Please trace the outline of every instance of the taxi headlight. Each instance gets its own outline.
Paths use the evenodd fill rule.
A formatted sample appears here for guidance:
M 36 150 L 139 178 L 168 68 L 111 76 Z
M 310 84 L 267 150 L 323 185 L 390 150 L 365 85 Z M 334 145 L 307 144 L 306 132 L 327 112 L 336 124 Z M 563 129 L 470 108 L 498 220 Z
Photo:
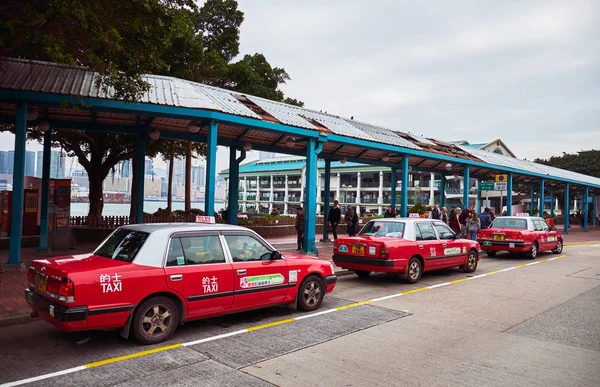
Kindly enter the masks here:
M 330 262 L 331 273 L 332 275 L 335 274 L 335 264 L 334 266 L 333 262 Z

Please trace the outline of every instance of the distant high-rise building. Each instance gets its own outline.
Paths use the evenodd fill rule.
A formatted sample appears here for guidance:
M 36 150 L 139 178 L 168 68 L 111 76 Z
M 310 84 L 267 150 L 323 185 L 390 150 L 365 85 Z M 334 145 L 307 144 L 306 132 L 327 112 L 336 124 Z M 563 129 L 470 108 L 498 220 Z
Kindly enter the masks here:
M 8 151 L 0 151 L 0 174 L 8 174 Z
M 52 150 L 51 152 L 50 169 L 50 178 L 59 179 L 65 179 L 65 173 L 66 155 L 64 152 Z M 41 178 L 43 169 L 43 151 L 38 151 L 37 154 L 36 172 L 35 176 Z
M 132 175 L 132 171 L 131 160 L 123 160 L 121 164 L 121 176 L 125 178 L 131 177 Z
M 148 176 L 152 176 L 154 173 L 153 162 L 151 159 L 147 158 L 145 160 L 145 175 Z
M 13 174 L 14 165 L 15 153 L 13 150 L 11 150 L 7 152 L 7 159 L 6 168 L 7 174 Z
M 196 188 L 204 187 L 205 185 L 206 174 L 204 165 L 200 165 L 196 166 L 192 166 L 192 186 Z
M 25 176 L 31 176 L 35 177 L 35 165 L 36 159 L 35 152 L 31 151 L 26 151 L 25 158 Z

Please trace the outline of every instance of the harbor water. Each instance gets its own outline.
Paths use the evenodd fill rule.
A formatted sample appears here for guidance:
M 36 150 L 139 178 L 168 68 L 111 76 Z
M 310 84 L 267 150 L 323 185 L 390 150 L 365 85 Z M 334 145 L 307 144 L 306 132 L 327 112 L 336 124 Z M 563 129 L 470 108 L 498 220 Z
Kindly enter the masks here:
M 130 210 L 130 203 L 104 203 L 103 216 L 129 216 Z M 167 201 L 144 201 L 144 213 L 155 213 L 160 208 L 167 208 Z M 71 203 L 71 216 L 87 216 L 89 209 L 89 203 Z M 184 202 L 177 201 L 172 203 L 172 210 L 183 210 L 185 205 Z M 192 202 L 192 208 L 196 208 L 204 210 L 204 202 Z M 215 202 L 215 211 L 218 212 L 224 208 L 224 203 L 220 202 Z

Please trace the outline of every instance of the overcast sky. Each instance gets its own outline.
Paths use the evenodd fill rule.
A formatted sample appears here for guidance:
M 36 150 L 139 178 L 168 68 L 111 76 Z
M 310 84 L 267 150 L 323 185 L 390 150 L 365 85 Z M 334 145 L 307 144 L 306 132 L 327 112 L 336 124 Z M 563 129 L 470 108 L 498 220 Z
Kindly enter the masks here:
M 600 1 L 451 1 L 424 2 L 389 0 L 300 1 L 290 0 L 239 0 L 239 8 L 246 14 L 241 29 L 241 54 L 263 53 L 272 65 L 285 68 L 292 78 L 283 88 L 286 95 L 304 101 L 307 107 L 401 130 L 444 140 L 467 140 L 473 143 L 487 142 L 500 137 L 518 157 L 530 159 L 600 147 Z M 227 151 L 220 151 L 218 169 L 228 168 Z M 6 135 L 1 135 L 0 147 L 6 149 Z

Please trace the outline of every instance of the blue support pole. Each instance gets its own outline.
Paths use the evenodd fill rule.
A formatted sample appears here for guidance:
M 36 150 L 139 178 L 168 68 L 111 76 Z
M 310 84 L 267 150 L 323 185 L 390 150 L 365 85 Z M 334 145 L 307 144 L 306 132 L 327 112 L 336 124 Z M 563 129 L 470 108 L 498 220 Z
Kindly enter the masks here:
M 402 186 L 401 191 L 401 217 L 408 217 L 408 184 L 409 166 L 408 161 L 409 163 L 409 157 L 405 154 L 402 160 L 402 177 L 401 182 Z
M 236 152 L 236 148 L 232 146 L 229 149 L 229 185 L 228 200 L 227 217 L 226 221 L 230 224 L 237 225 L 238 202 L 239 198 L 239 164 Z M 242 151 L 243 155 L 246 152 Z
M 23 223 L 24 183 L 26 142 L 27 128 L 27 103 L 19 103 L 17 106 L 16 117 L 13 174 L 13 184 L 11 213 L 9 253 L 9 265 L 20 265 L 21 247 Z
M 317 155 L 315 151 L 316 141 L 312 138 L 307 139 L 306 158 L 306 178 L 305 187 L 304 210 L 305 219 L 303 248 L 305 252 L 309 253 L 316 252 L 315 240 L 316 230 L 316 197 L 317 175 Z
M 529 215 L 532 216 L 534 215 L 534 211 L 535 205 L 534 200 L 535 202 L 535 193 L 533 184 L 530 184 L 530 208 Z
M 563 222 L 564 224 L 564 234 L 568 234 L 569 223 L 570 217 L 570 195 L 569 191 L 570 187 L 569 183 L 565 183 L 564 198 L 564 205 L 562 211 L 563 216 L 564 220 Z
M 584 197 L 582 203 L 583 207 L 583 213 L 584 217 L 583 224 L 583 228 L 585 232 L 588 232 L 589 212 L 589 188 L 586 186 L 584 189 Z
M 397 169 L 395 168 L 391 168 L 391 199 L 390 204 L 392 207 L 395 214 L 396 210 L 396 208 L 397 202 L 396 204 L 397 192 Z
M 550 217 L 553 218 L 554 218 L 555 203 L 553 202 L 555 201 L 554 197 L 554 193 L 553 189 L 550 189 Z
M 325 168 L 324 201 L 324 213 L 323 232 L 323 236 L 322 241 L 329 241 L 328 235 L 327 228 L 327 220 L 329 216 L 330 206 L 330 192 L 331 186 L 330 188 L 331 176 L 331 160 L 325 160 Z
M 465 209 L 469 207 L 469 197 L 470 175 L 470 168 L 467 164 L 464 168 L 463 188 L 463 205 Z
M 217 142 L 218 121 L 214 120 L 211 120 L 208 129 L 207 144 L 206 167 L 206 178 L 205 203 L 205 216 L 213 216 L 214 214 L 215 186 L 216 188 L 216 164 Z
M 539 217 L 543 217 L 544 212 L 545 188 L 545 183 L 544 179 L 540 179 L 540 187 L 539 198 L 540 202 L 538 211 L 538 215 Z
M 136 223 L 140 224 L 144 222 L 144 215 L 143 211 L 144 201 L 144 192 L 145 170 L 145 160 L 148 134 L 144 132 L 138 135 L 138 145 L 136 157 L 136 165 L 137 175 L 136 184 L 137 186 L 135 190 L 136 200 L 135 217 L 136 215 Z
M 593 217 L 592 222 L 593 220 L 593 226 L 596 226 L 597 224 L 597 215 L 598 217 L 597 210 L 597 203 L 598 199 L 596 195 L 594 195 L 593 198 Z
M 479 178 L 477 181 L 477 194 L 475 210 L 478 213 L 483 212 L 481 209 L 481 194 L 480 185 L 481 181 Z
M 509 173 L 507 177 L 507 197 L 506 201 L 507 209 L 507 216 L 511 216 L 513 215 L 512 211 L 513 189 L 513 174 Z
M 43 252 L 48 251 L 48 220 L 49 198 L 49 183 L 50 177 L 51 155 L 51 130 L 49 129 L 44 133 L 43 154 L 42 179 L 40 218 L 40 230 L 39 251 Z
M 445 206 L 445 176 L 443 172 L 440 175 L 439 194 L 439 205 L 440 209 Z

